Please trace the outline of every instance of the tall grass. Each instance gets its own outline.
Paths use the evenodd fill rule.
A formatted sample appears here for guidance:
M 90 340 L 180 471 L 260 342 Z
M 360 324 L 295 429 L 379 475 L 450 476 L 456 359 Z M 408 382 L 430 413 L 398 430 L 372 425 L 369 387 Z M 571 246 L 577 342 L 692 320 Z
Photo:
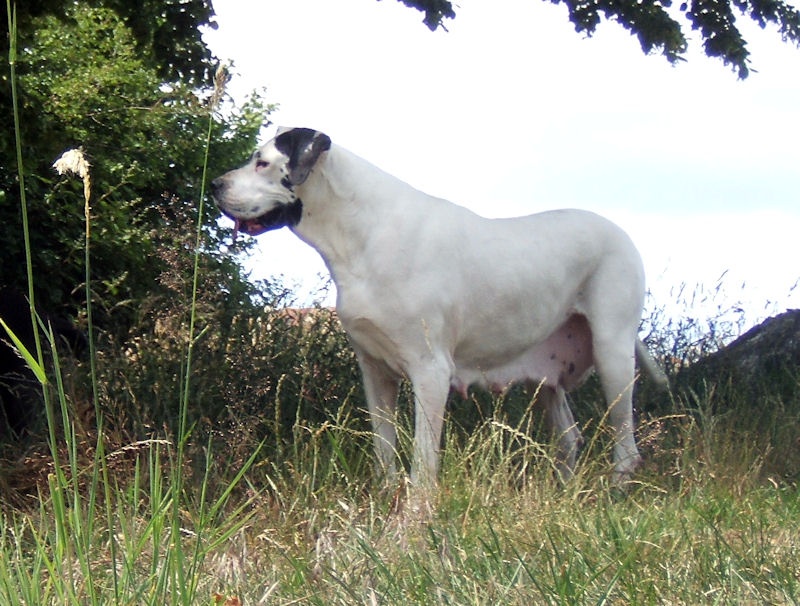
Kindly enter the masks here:
M 603 457 L 583 460 L 576 480 L 563 487 L 554 479 L 550 450 L 526 438 L 519 448 L 520 426 L 510 425 L 501 413 L 481 423 L 470 441 L 447 440 L 435 516 L 423 522 L 407 515 L 395 491 L 368 490 L 369 474 L 335 455 L 358 432 L 345 403 L 339 421 L 307 426 L 299 419 L 295 432 L 307 436 L 280 460 L 263 460 L 247 473 L 249 482 L 263 486 L 249 503 L 244 498 L 238 511 L 223 513 L 222 499 L 206 505 L 183 503 L 195 513 L 183 524 L 180 548 L 186 556 L 199 549 L 204 556 L 186 579 L 194 584 L 194 603 L 211 603 L 214 592 L 240 598 L 246 604 L 450 603 L 455 604 L 713 603 L 728 604 L 796 603 L 800 597 L 798 569 L 800 498 L 796 486 L 762 476 L 757 448 L 731 452 L 732 430 L 723 421 L 707 428 L 686 411 L 667 428 L 655 423 L 645 428 L 651 449 L 650 464 L 629 494 L 622 496 L 609 490 L 604 479 L 608 470 Z M 121 603 L 175 603 L 174 541 L 170 532 L 173 493 L 161 460 L 171 445 L 151 442 L 137 451 L 131 476 L 115 497 L 114 512 L 119 555 L 116 574 L 111 569 L 108 535 L 97 530 L 86 548 L 74 544 L 75 551 L 91 557 L 69 569 L 57 562 L 68 555 L 53 552 L 60 530 L 46 495 L 39 510 L 7 519 L 0 540 L 0 590 L 9 603 L 85 603 L 86 568 L 92 569 L 97 596 L 111 602 L 114 573 Z
M 732 446 L 752 438 L 721 420 L 709 427 L 682 406 L 680 415 L 646 424 L 642 438 L 649 450 L 649 463 L 629 493 L 623 496 L 607 487 L 608 453 L 582 460 L 576 480 L 562 487 L 553 474 L 552 452 L 522 431 L 530 419 L 512 425 L 501 412 L 482 422 L 466 443 L 451 435 L 445 447 L 440 490 L 433 519 L 421 520 L 404 510 L 401 485 L 380 491 L 370 486 L 368 474 L 336 456 L 342 443 L 353 439 L 356 428 L 344 410 L 337 413 L 343 421 L 308 426 L 298 419 L 297 434 L 307 436 L 280 460 L 263 461 L 250 476 L 265 487 L 256 498 L 253 518 L 208 558 L 205 571 L 229 594 L 236 594 L 246 603 L 379 604 L 438 603 L 462 604 L 709 603 L 795 603 L 800 599 L 797 525 L 800 520 L 797 486 L 763 472 L 761 464 L 767 452 L 756 443 L 737 450 Z M 370 446 L 363 444 L 365 459 Z
M 76 175 L 84 183 L 86 312 L 90 353 L 90 395 L 94 411 L 93 442 L 76 423 L 73 406 L 66 392 L 55 335 L 36 314 L 30 242 L 16 83 L 16 23 L 10 0 L 6 0 L 11 38 L 9 61 L 29 296 L 36 351 L 32 353 L 3 325 L 41 384 L 46 411 L 50 450 L 46 482 L 38 483 L 37 508 L 23 511 L 12 510 L 4 514 L 1 540 L 0 602 L 12 604 L 103 604 L 114 603 L 191 604 L 197 601 L 200 567 L 209 549 L 235 533 L 248 520 L 246 500 L 227 509 L 229 497 L 259 453 L 257 447 L 226 485 L 210 485 L 208 475 L 198 479 L 196 490 L 186 490 L 186 444 L 192 430 L 187 422 L 193 369 L 193 350 L 198 337 L 195 327 L 204 190 L 209 142 L 201 181 L 192 293 L 189 302 L 189 326 L 184 355 L 182 396 L 178 399 L 178 434 L 173 441 L 160 439 L 140 441 L 108 452 L 103 410 L 100 405 L 92 308 L 91 244 L 91 168 L 79 149 L 68 152 L 53 165 L 59 173 Z M 120 458 L 133 465 L 122 474 L 110 472 L 110 464 Z M 45 334 L 53 364 L 49 372 L 39 334 Z M 210 142 L 215 108 L 212 103 L 208 112 Z M 217 85 L 221 86 L 224 73 L 219 71 Z M 214 457 L 209 447 L 206 457 Z M 221 93 L 215 91 L 215 103 Z

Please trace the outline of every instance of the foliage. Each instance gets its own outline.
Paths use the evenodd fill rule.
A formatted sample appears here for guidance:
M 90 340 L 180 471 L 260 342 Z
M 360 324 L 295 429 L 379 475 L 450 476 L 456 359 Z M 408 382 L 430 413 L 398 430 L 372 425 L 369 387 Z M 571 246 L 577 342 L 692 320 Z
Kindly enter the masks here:
M 687 49 L 686 26 L 699 33 L 706 56 L 719 58 L 743 79 L 749 74 L 749 49 L 736 24 L 736 11 L 746 16 L 763 28 L 769 25 L 776 26 L 784 41 L 800 44 L 800 10 L 784 0 L 683 0 L 676 11 L 671 0 L 550 0 L 556 4 L 563 4 L 568 8 L 569 17 L 577 32 L 592 35 L 603 18 L 617 22 L 637 37 L 644 53 L 661 52 L 672 64 L 682 59 Z M 424 23 L 433 30 L 444 26 L 444 20 L 456 17 L 453 5 L 449 0 L 400 0 L 406 5 L 425 12 Z
M 103 311 L 97 321 L 103 327 L 123 331 L 132 318 L 129 302 L 147 297 L 163 267 L 154 253 L 154 243 L 168 222 L 175 219 L 174 205 L 196 206 L 207 133 L 207 94 L 191 88 L 191 74 L 206 73 L 211 66 L 206 54 L 198 55 L 190 46 L 159 63 L 167 47 L 143 52 L 144 35 L 151 45 L 165 44 L 163 32 L 141 32 L 133 27 L 141 15 L 125 19 L 135 5 L 128 3 L 59 3 L 63 11 L 56 16 L 55 3 L 26 4 L 25 20 L 19 17 L 22 38 L 17 63 L 23 122 L 21 137 L 24 142 L 25 171 L 35 274 L 49 279 L 38 284 L 37 300 L 51 311 L 67 301 L 72 311 L 82 306 L 83 260 L 83 208 L 75 202 L 77 184 L 56 178 L 51 164 L 65 149 L 81 147 L 93 165 L 94 190 L 93 209 L 93 291 Z M 23 244 L 21 239 L 13 132 L 0 137 L 0 189 L 4 194 L 0 209 L 0 236 L 9 262 L 0 267 L 0 282 L 24 289 Z M 269 108 L 260 95 L 254 95 L 243 108 L 226 108 L 213 122 L 209 160 L 211 171 L 222 172 L 231 157 L 243 157 L 252 149 Z M 206 250 L 216 250 L 226 233 L 217 229 L 215 216 L 206 217 Z M 188 11 L 182 18 L 190 19 L 197 3 L 144 3 L 164 11 Z M 212 255 L 208 260 L 227 266 L 231 280 L 243 282 L 232 260 Z M 191 231 L 196 216 L 183 215 L 185 231 Z M 7 90 L 0 91 L 0 109 L 7 103 Z M 186 77 L 182 82 L 164 80 L 168 75 Z M 182 36 L 176 36 L 171 43 L 182 44 Z M 188 29 L 197 37 L 196 24 Z
M 298 418 L 310 423 L 323 422 L 360 384 L 353 356 L 335 317 L 329 309 L 310 309 L 308 317 L 299 324 L 281 313 L 291 301 L 291 294 L 274 283 L 238 284 L 229 273 L 233 270 L 209 252 L 200 268 L 202 277 L 197 294 L 196 325 L 200 336 L 194 345 L 193 362 L 197 370 L 190 378 L 190 425 L 197 425 L 201 444 L 208 435 L 223 436 L 235 428 L 247 428 L 248 434 L 266 439 L 265 452 L 273 454 L 293 442 L 293 428 Z M 118 428 L 140 437 L 165 428 L 169 436 L 178 433 L 175 403 L 183 391 L 183 363 L 188 343 L 189 314 L 186 304 L 191 288 L 191 235 L 182 228 L 192 209 L 173 205 L 177 220 L 166 225 L 153 253 L 163 268 L 157 278 L 158 288 L 137 306 L 135 320 L 127 334 L 114 337 L 107 334 L 101 348 L 101 383 L 105 385 L 104 406 Z
M 417 9 L 424 12 L 425 16 L 423 21 L 431 30 L 435 30 L 439 27 L 444 27 L 443 23 L 445 18 L 451 19 L 455 17 L 455 12 L 449 0 L 399 0 L 406 6 Z
M 216 26 L 210 0 L 140 0 L 134 3 L 123 0 L 91 0 L 80 3 L 86 8 L 104 7 L 117 14 L 123 27 L 131 33 L 135 41 L 135 52 L 149 66 L 157 68 L 159 79 L 170 82 L 181 81 L 198 86 L 210 81 L 214 71 L 210 52 L 202 40 L 199 25 Z M 20 47 L 27 46 L 35 32 L 35 21 L 44 16 L 52 16 L 67 25 L 72 18 L 69 9 L 74 3 L 61 0 L 25 0 L 12 2 L 17 18 Z M 9 39 L 3 36 L 0 40 L 0 53 L 7 57 Z M 6 2 L 1 2 L 0 10 L 3 28 L 7 22 Z

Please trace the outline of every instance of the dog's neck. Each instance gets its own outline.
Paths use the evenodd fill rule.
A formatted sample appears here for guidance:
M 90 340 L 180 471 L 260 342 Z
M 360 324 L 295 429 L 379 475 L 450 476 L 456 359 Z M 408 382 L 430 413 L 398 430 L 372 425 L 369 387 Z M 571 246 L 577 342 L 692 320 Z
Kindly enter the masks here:
M 376 208 L 400 204 L 415 190 L 404 182 L 388 174 L 356 155 L 336 145 L 332 145 L 331 149 L 320 158 L 305 183 L 295 189 L 303 205 L 303 215 L 299 223 L 291 228 L 298 237 L 313 247 L 321 254 L 337 284 L 342 275 L 342 268 L 347 267 L 349 271 L 358 271 L 354 260 L 364 258 L 364 252 L 373 238 L 380 238 L 387 226 L 375 224 L 373 218 L 382 214 L 374 212 Z

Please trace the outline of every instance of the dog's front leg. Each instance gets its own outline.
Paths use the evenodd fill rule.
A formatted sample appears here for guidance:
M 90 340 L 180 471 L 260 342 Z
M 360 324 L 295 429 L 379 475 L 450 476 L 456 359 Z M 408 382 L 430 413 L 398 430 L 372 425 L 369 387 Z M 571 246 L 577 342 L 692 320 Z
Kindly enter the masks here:
M 373 433 L 373 440 L 376 457 L 376 477 L 383 478 L 390 482 L 394 481 L 397 473 L 396 460 L 396 407 L 399 388 L 399 379 L 381 362 L 362 352 L 357 350 L 359 365 L 362 372 L 365 391 Z
M 445 365 L 432 363 L 410 374 L 415 397 L 415 420 L 414 453 L 411 475 L 412 484 L 419 487 L 430 488 L 436 486 L 439 463 L 439 451 L 444 419 L 444 414 L 450 383 L 450 374 Z

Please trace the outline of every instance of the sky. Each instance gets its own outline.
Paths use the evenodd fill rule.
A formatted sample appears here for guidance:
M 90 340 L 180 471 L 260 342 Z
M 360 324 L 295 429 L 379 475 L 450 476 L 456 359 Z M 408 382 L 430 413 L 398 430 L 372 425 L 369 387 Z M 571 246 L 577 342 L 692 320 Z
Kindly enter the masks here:
M 647 306 L 665 307 L 669 313 L 713 316 L 721 309 L 744 308 L 748 326 L 800 303 L 800 49 L 782 42 L 775 29 L 761 30 L 744 18 L 739 20 L 751 53 L 751 76 L 743 82 L 718 60 L 706 58 L 690 35 L 689 60 L 672 67 L 661 55 L 644 56 L 636 40 L 615 23 L 603 22 L 591 38 L 575 32 L 564 7 L 540 0 L 459 0 L 447 31 L 430 32 L 421 22 L 422 14 L 393 0 L 213 0 L 219 27 L 204 34 L 212 50 L 221 61 L 232 62 L 229 95 L 239 103 L 254 89 L 266 89 L 266 99 L 280 108 L 269 117 L 276 125 L 313 127 L 328 134 L 332 140 L 427 193 L 446 198 L 487 217 L 513 216 L 566 207 L 590 209 L 613 220 L 628 232 L 642 253 L 651 294 Z M 308 304 L 328 275 L 317 253 L 285 229 L 259 236 L 256 254 L 245 262 L 253 278 L 279 278 L 296 289 L 298 304 Z M 231 168 L 246 158 L 233 158 Z M 332 305 L 332 294 L 321 302 Z

